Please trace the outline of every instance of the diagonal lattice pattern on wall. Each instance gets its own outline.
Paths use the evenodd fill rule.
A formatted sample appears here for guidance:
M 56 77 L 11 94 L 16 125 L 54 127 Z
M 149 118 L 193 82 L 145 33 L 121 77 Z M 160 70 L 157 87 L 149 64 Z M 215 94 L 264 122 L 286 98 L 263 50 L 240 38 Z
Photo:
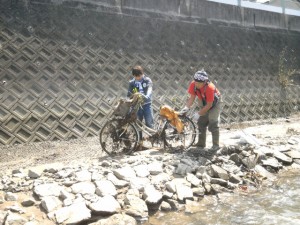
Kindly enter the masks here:
M 188 85 L 193 73 L 202 68 L 206 69 L 223 94 L 224 106 L 221 122 L 226 123 L 283 116 L 293 110 L 299 110 L 300 100 L 299 86 L 292 87 L 283 92 L 277 80 L 279 55 L 283 48 L 291 49 L 297 60 L 295 64 L 299 66 L 300 46 L 300 34 L 261 29 L 249 29 L 220 24 L 199 24 L 175 22 L 156 19 L 106 14 L 47 5 L 18 5 L 11 5 L 11 1 L 3 1 L 0 13 L 0 114 L 0 144 L 7 144 L 52 140 L 64 140 L 97 135 L 103 122 L 110 117 L 110 113 L 118 98 L 125 96 L 131 67 L 137 64 L 142 65 L 153 80 L 155 89 L 154 108 L 156 112 L 160 105 L 165 103 L 173 105 L 175 96 L 180 103 L 184 102 Z

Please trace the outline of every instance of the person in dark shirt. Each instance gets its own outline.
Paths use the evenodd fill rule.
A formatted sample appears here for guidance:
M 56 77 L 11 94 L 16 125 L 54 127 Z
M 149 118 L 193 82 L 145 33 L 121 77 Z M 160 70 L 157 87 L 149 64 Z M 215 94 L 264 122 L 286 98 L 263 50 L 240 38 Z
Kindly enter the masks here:
M 127 97 L 129 97 L 133 94 L 137 92 L 142 93 L 144 98 L 144 102 L 143 104 L 139 109 L 137 113 L 137 118 L 141 121 L 145 120 L 146 127 L 153 128 L 154 124 L 153 114 L 152 103 L 152 97 L 153 85 L 152 81 L 149 77 L 145 75 L 142 67 L 140 66 L 135 66 L 132 70 L 133 79 L 130 80 L 128 90 Z

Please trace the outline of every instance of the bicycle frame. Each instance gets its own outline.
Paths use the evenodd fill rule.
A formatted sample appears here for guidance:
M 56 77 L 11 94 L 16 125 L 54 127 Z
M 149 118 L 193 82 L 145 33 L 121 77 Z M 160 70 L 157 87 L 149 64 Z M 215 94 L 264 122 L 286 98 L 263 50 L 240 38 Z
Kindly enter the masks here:
M 178 127 L 175 126 L 163 114 L 158 117 L 153 129 L 148 127 L 147 127 L 145 123 L 137 119 L 137 112 L 142 103 L 140 96 L 136 95 L 132 102 L 127 102 L 131 104 L 127 113 L 124 117 L 121 112 L 120 114 L 113 114 L 113 118 L 105 123 L 100 132 L 100 143 L 105 152 L 109 154 L 119 154 L 123 152 L 128 154 L 135 150 L 141 140 L 141 134 L 144 133 L 145 135 L 143 139 L 151 142 L 152 146 L 161 147 L 171 149 L 187 149 L 194 143 L 196 131 L 195 125 L 191 119 L 185 115 L 178 115 L 184 123 L 184 127 L 187 127 L 182 131 L 177 131 Z
M 137 119 L 134 123 L 138 129 L 138 130 L 143 132 L 150 137 L 151 136 L 155 135 L 155 134 L 159 133 L 160 129 L 153 129 L 146 126 L 147 125 L 142 122 L 138 120 Z M 166 122 L 167 121 L 164 121 L 164 125 Z M 160 125 L 161 125 L 160 123 L 159 126 L 157 127 L 161 127 Z

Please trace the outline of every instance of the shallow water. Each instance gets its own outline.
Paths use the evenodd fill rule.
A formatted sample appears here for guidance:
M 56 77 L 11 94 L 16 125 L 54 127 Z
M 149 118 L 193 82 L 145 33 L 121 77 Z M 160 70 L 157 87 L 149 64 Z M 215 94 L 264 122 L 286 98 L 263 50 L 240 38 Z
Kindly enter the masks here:
M 151 225 L 206 225 L 247 224 L 256 225 L 260 224 L 268 225 L 279 224 L 300 225 L 300 171 L 289 171 L 281 174 L 276 182 L 269 186 L 261 188 L 261 190 L 250 193 L 237 193 L 223 194 L 218 198 L 210 197 L 209 201 L 196 207 L 197 212 L 193 213 L 176 212 L 164 213 L 157 213 L 144 224 Z

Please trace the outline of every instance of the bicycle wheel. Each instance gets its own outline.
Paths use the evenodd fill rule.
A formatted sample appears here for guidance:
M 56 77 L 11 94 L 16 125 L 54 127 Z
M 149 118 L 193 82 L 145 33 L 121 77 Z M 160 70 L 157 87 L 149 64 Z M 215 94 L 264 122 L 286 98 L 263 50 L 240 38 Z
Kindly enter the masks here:
M 185 150 L 189 148 L 194 142 L 196 137 L 196 129 L 195 125 L 192 120 L 185 116 L 181 116 L 183 117 L 179 117 L 184 124 L 184 130 L 180 133 L 178 133 L 176 128 L 167 121 L 164 127 L 164 139 L 166 146 L 166 147 Z
M 106 123 L 103 127 L 100 132 L 100 143 L 102 148 L 108 155 L 129 154 L 135 149 L 139 140 L 138 132 L 137 131 L 135 127 L 135 126 L 130 123 L 124 124 L 121 123 L 121 120 L 116 119 L 112 119 L 107 122 Z

